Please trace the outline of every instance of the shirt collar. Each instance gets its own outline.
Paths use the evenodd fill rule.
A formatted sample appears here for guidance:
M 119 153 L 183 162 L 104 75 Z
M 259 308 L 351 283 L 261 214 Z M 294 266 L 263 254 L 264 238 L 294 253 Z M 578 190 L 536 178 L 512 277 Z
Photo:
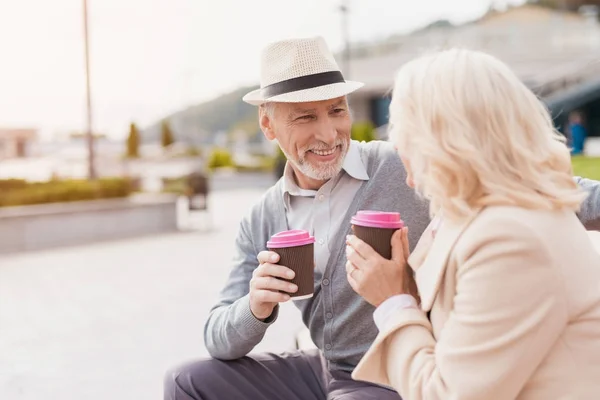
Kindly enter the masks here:
M 356 179 L 365 181 L 370 180 L 365 166 L 361 157 L 358 142 L 352 140 L 350 143 L 349 149 L 344 161 L 342 168 L 344 170 L 352 177 Z
M 346 155 L 341 169 L 354 179 L 366 181 L 370 179 L 360 153 L 358 142 L 351 140 L 347 154 Z M 283 189 L 284 199 L 287 195 L 298 196 L 304 196 L 308 197 L 316 195 L 316 191 L 312 190 L 302 189 L 296 184 L 293 169 L 288 162 L 285 166 L 283 177 Z

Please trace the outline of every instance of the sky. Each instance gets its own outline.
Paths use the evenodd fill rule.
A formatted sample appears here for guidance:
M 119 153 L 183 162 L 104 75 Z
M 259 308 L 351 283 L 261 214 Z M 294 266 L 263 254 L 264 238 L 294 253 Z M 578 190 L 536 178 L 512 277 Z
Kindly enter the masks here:
M 342 48 L 341 16 L 338 10 L 341 0 L 88 0 L 93 116 L 94 130 L 118 139 L 125 136 L 130 122 L 146 125 L 189 105 L 210 99 L 240 86 L 258 83 L 260 51 L 267 43 L 286 38 L 320 35 L 324 37 L 334 52 Z M 32 127 L 40 129 L 41 137 L 50 138 L 59 133 L 86 130 L 84 45 L 83 36 L 83 0 L 0 0 L 0 127 Z M 487 10 L 492 2 L 501 7 L 507 4 L 519 4 L 524 0 L 418 0 L 350 0 L 349 35 L 352 41 L 381 39 L 395 33 L 408 32 L 442 17 L 458 23 L 478 18 Z

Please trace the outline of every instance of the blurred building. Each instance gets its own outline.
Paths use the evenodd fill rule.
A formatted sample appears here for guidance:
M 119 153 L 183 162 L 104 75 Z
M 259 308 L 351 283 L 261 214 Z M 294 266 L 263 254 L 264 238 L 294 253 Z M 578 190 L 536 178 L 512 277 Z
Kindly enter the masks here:
M 23 158 L 30 155 L 30 148 L 37 138 L 37 129 L 4 129 L 0 128 L 0 159 L 17 158 Z
M 445 21 L 439 21 L 409 35 L 397 36 L 374 46 L 353 47 L 350 66 L 349 79 L 365 82 L 365 87 L 351 96 L 350 101 L 356 120 L 372 120 L 383 134 L 388 118 L 389 97 L 396 70 L 404 63 L 431 49 L 456 46 L 485 51 L 498 57 L 510 65 L 526 84 L 548 104 L 559 126 L 563 123 L 570 110 L 580 109 L 590 116 L 590 131 L 592 135 L 600 136 L 600 27 L 596 7 L 583 8 L 580 12 L 562 12 L 533 4 L 509 9 L 503 12 L 491 11 L 479 20 L 460 26 L 455 26 Z

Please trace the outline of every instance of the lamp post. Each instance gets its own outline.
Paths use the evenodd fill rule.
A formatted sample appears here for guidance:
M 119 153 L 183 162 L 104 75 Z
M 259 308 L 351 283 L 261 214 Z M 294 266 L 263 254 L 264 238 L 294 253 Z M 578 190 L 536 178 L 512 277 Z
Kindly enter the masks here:
M 349 0 L 343 0 L 339 8 L 342 14 L 342 34 L 344 42 L 344 74 L 346 78 L 350 78 L 350 50 L 349 29 L 348 24 L 349 4 Z
M 87 124 L 86 133 L 88 152 L 88 178 L 93 181 L 96 177 L 95 165 L 94 148 L 94 142 L 92 122 L 92 109 L 91 96 L 90 73 L 89 48 L 88 16 L 88 4 L 87 0 L 83 0 L 84 38 L 85 57 L 86 79 L 86 96 Z

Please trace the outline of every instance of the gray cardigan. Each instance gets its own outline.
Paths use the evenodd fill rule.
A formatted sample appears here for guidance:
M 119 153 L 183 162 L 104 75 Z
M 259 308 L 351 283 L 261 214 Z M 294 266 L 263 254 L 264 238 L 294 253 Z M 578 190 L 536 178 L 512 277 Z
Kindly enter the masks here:
M 211 356 L 226 360 L 240 358 L 249 353 L 262 339 L 267 329 L 277 319 L 278 307 L 266 322 L 259 321 L 252 314 L 249 307 L 249 284 L 253 271 L 258 265 L 257 254 L 266 249 L 266 243 L 270 236 L 280 231 L 288 229 L 283 200 L 282 179 L 265 193 L 241 222 L 235 245 L 235 251 L 229 277 L 217 303 L 212 309 L 204 330 L 205 344 Z M 347 226 L 331 236 L 333 238 L 330 258 L 324 273 L 315 271 L 315 293 L 313 298 L 294 302 L 302 313 L 303 321 L 310 329 L 312 340 L 323 353 L 331 369 L 352 370 L 373 341 L 378 332 L 372 318 L 374 308 L 354 292 L 347 282 L 345 270 L 345 237 L 350 231 L 350 222 Z M 345 218 L 348 222 L 357 210 L 366 209 L 398 211 L 409 228 L 411 246 L 415 245 L 429 223 L 428 204 L 417 197 L 405 183 L 406 174 L 403 165 L 390 143 L 374 141 L 360 144 L 361 157 L 367 169 L 369 180 L 363 182 Z M 596 219 L 600 222 L 600 184 L 595 181 L 577 179 L 579 184 L 592 194 L 586 201 L 579 215 L 584 223 Z
M 575 180 L 581 188 L 585 189 L 589 194 L 585 201 L 583 203 L 580 211 L 578 215 L 585 227 L 589 230 L 595 230 L 600 231 L 600 182 L 593 180 L 577 177 L 575 177 Z
M 345 236 L 350 233 L 350 218 L 357 210 L 368 209 L 400 212 L 403 220 L 409 228 L 411 245 L 415 244 L 429 223 L 428 204 L 417 197 L 412 189 L 405 185 L 405 171 L 392 145 L 386 142 L 373 142 L 358 144 L 362 159 L 370 179 L 362 183 L 345 218 L 349 223 L 337 232 L 331 234 L 331 254 L 324 272 L 315 271 L 315 294 L 311 299 L 295 301 L 296 306 L 301 310 L 304 323 L 309 327 L 313 341 L 322 350 L 332 369 L 352 370 L 358 362 L 378 333 L 372 317 L 374 308 L 354 292 L 347 281 L 345 269 Z M 256 320 L 249 308 L 249 283 L 253 271 L 258 265 L 257 254 L 266 249 L 266 243 L 270 236 L 280 231 L 288 229 L 283 200 L 282 179 L 270 188 L 242 221 L 236 241 L 234 260 L 230 275 L 217 303 L 212 310 L 205 326 L 204 338 L 207 349 L 213 357 L 221 359 L 234 359 L 246 355 L 261 341 L 268 327 L 277 318 L 277 309 L 267 323 Z

